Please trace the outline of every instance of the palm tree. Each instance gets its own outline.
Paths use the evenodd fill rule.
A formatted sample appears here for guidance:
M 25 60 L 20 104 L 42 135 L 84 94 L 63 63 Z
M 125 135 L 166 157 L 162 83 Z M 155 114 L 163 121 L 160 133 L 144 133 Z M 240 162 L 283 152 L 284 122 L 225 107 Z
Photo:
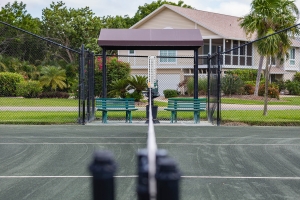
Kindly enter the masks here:
M 42 76 L 40 78 L 40 82 L 42 86 L 46 86 L 46 87 L 50 86 L 52 90 L 56 91 L 57 87 L 58 88 L 62 89 L 67 87 L 66 83 L 64 82 L 66 79 L 66 74 L 65 70 L 61 69 L 60 67 L 52 66 L 45 66 L 41 71 Z
M 129 85 L 128 80 L 129 79 L 119 79 L 114 81 L 110 84 L 112 89 L 112 90 L 108 92 L 109 95 L 114 97 L 118 97 L 125 98 L 127 94 Z
M 147 86 L 147 77 L 145 76 L 139 75 L 135 75 L 137 76 L 131 76 L 128 80 L 128 81 L 130 85 L 130 89 L 134 89 L 136 92 L 141 93 L 142 93 L 142 91 L 146 90 Z
M 299 17 L 299 11 L 293 0 L 253 0 L 251 4 L 251 12 L 247 15 L 240 19 L 240 26 L 245 30 L 246 34 L 251 36 L 252 34 L 256 33 L 258 39 L 272 34 L 278 31 L 285 29 L 294 25 L 297 21 Z M 260 79 L 263 61 L 264 57 L 267 57 L 265 72 L 265 97 L 264 110 L 263 115 L 267 115 L 268 89 L 269 77 L 269 73 L 271 66 L 268 62 L 272 57 L 276 57 L 278 61 L 279 60 L 284 61 L 288 56 L 288 51 L 291 45 L 291 38 L 298 32 L 298 28 L 293 28 L 289 30 L 289 33 L 283 32 L 279 34 L 273 35 L 265 39 L 259 41 L 255 43 L 257 45 L 258 51 L 260 55 L 260 59 L 256 84 L 255 92 L 254 96 L 258 94 L 258 90 Z
M 135 101 L 141 101 L 139 100 L 143 97 L 142 92 L 142 91 L 146 90 L 147 86 L 147 78 L 146 76 L 136 75 L 137 76 L 132 76 L 128 79 L 129 85 L 130 85 L 128 89 L 132 89 L 135 91 L 131 94 L 134 99 L 135 97 Z
M 261 38 L 265 36 L 269 33 L 278 31 L 289 27 L 293 25 L 298 21 L 299 11 L 293 0 L 253 0 L 251 4 L 251 10 L 249 14 L 240 19 L 241 22 L 240 25 L 244 30 L 248 36 L 252 36 L 252 34 L 256 33 L 257 38 Z M 254 95 L 258 96 L 258 91 L 261 74 L 263 62 L 265 55 L 264 53 L 260 54 L 260 58 L 255 90 Z M 285 49 L 281 49 L 278 53 L 279 56 L 283 56 L 289 48 Z M 291 45 L 286 45 L 284 46 L 288 47 Z M 259 47 L 259 42 L 256 43 Z

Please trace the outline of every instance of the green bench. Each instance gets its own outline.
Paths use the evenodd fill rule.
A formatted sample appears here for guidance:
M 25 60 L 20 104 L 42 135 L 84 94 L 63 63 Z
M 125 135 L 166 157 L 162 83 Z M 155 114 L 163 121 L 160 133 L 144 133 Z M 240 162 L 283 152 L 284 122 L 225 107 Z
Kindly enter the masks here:
M 192 99 L 194 98 L 169 98 L 168 101 L 168 106 L 163 110 L 171 111 L 171 123 L 177 122 L 177 112 L 194 112 L 194 123 L 199 123 L 200 121 L 200 111 L 205 111 L 206 109 L 206 98 Z
M 135 103 L 134 98 L 96 98 L 95 101 L 95 106 L 97 111 L 102 111 L 102 121 L 103 123 L 107 123 L 108 110 L 109 111 L 125 111 L 126 113 L 126 122 L 132 123 L 132 118 L 131 111 L 134 111 L 139 109 L 135 108 Z

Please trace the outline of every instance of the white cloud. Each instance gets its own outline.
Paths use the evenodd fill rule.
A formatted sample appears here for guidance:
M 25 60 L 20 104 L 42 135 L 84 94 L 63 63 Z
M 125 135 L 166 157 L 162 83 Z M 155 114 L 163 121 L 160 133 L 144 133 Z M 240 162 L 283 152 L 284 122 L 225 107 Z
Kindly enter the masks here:
M 155 0 L 136 0 L 132 1 L 118 0 L 85 0 L 81 1 L 77 0 L 61 0 L 70 8 L 82 8 L 87 6 L 94 12 L 96 16 L 105 16 L 110 15 L 112 16 L 119 15 L 123 16 L 127 14 L 131 17 L 133 17 L 138 8 L 138 6 L 142 6 L 146 3 L 150 3 Z M 183 0 L 185 4 L 190 5 L 195 8 L 199 10 L 203 10 L 218 13 L 226 14 L 240 17 L 245 15 L 249 13 L 252 0 L 207 0 L 203 1 L 195 0 Z M 52 1 L 56 2 L 60 0 L 22 0 L 26 5 L 28 13 L 35 17 L 41 17 L 42 10 L 50 5 Z M 0 0 L 0 8 L 9 2 L 13 3 L 16 0 L 7 0 L 4 2 L 2 2 L 6 0 Z M 300 8 L 300 0 L 296 1 L 296 5 Z M 177 3 L 179 0 L 168 0 Z M 21 0 L 17 0 L 20 2 Z
M 209 11 L 212 12 L 224 14 L 241 17 L 249 13 L 250 11 L 250 4 L 248 4 L 244 2 L 228 1 L 230 2 L 223 2 L 219 3 L 217 7 L 213 7 L 209 6 L 204 7 L 203 10 Z

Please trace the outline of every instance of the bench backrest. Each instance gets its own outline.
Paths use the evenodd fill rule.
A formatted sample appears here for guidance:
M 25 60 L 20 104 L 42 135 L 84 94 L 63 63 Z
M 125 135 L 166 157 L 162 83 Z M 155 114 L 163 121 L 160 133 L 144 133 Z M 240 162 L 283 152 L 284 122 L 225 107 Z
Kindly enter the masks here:
M 179 109 L 198 109 L 205 110 L 206 108 L 206 98 L 192 99 L 194 98 L 169 98 L 168 101 L 168 108 Z
M 123 109 L 128 109 L 135 108 L 135 102 L 134 98 L 96 98 L 95 100 L 95 104 L 96 108 L 107 109 L 111 108 L 118 109 L 118 108 Z

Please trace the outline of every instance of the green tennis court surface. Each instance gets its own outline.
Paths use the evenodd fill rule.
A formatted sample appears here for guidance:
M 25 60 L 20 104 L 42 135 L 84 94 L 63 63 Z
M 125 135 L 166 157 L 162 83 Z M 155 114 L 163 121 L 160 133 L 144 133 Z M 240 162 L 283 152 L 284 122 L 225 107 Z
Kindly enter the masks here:
M 169 153 L 178 163 L 183 175 L 180 184 L 181 200 L 210 199 L 238 199 L 300 199 L 300 127 L 242 127 L 188 126 L 160 126 L 155 127 L 158 148 L 166 149 Z M 138 149 L 146 147 L 147 126 L 115 126 L 111 125 L 99 126 L 84 126 L 74 125 L 46 126 L 0 125 L 0 199 L 12 200 L 19 199 L 41 200 L 48 199 L 92 199 L 91 192 L 91 178 L 87 168 L 91 161 L 94 150 L 104 149 L 112 151 L 118 164 L 118 170 L 116 176 L 116 200 L 136 200 L 136 153 Z

